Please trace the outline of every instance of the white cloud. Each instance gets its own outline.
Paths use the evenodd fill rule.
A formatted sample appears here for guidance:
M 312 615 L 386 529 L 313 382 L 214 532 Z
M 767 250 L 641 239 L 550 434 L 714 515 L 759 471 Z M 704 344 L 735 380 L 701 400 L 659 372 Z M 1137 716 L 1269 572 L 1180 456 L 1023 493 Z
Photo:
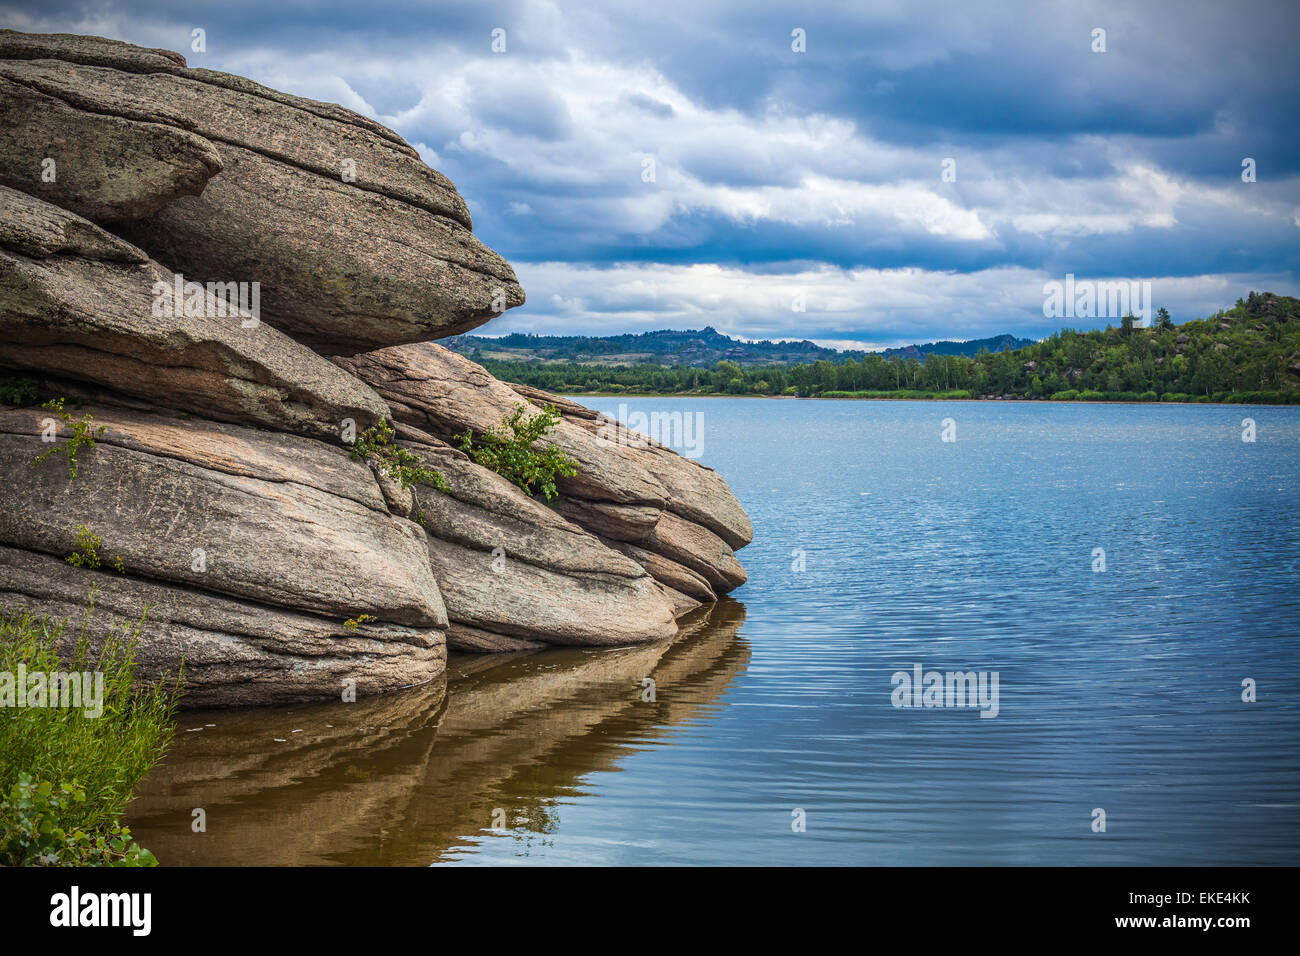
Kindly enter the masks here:
M 781 338 L 846 343 L 835 347 L 887 347 L 947 338 L 964 339 L 1009 332 L 1025 335 L 1043 335 L 1060 327 L 1061 321 L 1042 317 L 1043 284 L 1062 277 L 1035 270 L 1007 266 L 966 273 L 917 269 L 841 269 L 828 266 L 767 274 L 713 264 L 676 265 L 635 263 L 601 267 L 559 262 L 516 263 L 530 302 L 483 327 L 484 335 L 521 331 L 601 335 L 664 328 L 698 328 L 708 325 L 739 338 Z M 1285 276 L 1205 275 L 1192 277 L 1133 276 L 1135 280 L 1151 281 L 1154 305 L 1168 307 L 1178 321 L 1211 314 L 1255 288 L 1287 286 Z M 805 310 L 794 311 L 796 300 Z

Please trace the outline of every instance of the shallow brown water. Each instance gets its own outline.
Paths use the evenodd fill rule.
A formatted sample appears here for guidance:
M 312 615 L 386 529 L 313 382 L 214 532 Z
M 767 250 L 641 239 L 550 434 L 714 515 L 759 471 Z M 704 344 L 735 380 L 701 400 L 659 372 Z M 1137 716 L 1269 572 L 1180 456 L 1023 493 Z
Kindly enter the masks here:
M 599 650 L 559 649 L 518 655 L 452 656 L 445 682 L 352 703 L 182 713 L 174 746 L 129 807 L 128 822 L 140 843 L 150 848 L 163 865 L 428 865 L 470 851 L 480 842 L 506 833 L 526 849 L 555 829 L 555 804 L 580 792 L 585 775 L 616 769 L 620 756 L 673 735 L 718 708 L 718 698 L 747 664 L 750 648 L 736 635 L 744 616 L 743 604 L 729 600 L 694 614 L 675 641 L 635 647 Z M 206 833 L 191 829 L 196 807 L 206 812 Z M 655 680 L 655 701 L 643 701 L 645 677 Z

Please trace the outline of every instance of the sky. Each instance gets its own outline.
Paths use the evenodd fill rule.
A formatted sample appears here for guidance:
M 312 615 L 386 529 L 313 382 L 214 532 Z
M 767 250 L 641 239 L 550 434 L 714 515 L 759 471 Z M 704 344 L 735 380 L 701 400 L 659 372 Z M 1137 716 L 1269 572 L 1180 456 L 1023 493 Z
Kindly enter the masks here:
M 1119 317 L 1045 315 L 1048 282 L 1150 282 L 1151 300 L 1182 322 L 1231 305 L 1250 290 L 1300 294 L 1300 69 L 1296 54 L 1300 4 L 1288 1 L 877 2 L 766 3 L 761 0 L 596 0 L 576 2 L 242 2 L 0 0 L 0 25 L 35 32 L 91 33 L 184 53 L 190 65 L 238 73 L 287 92 L 342 104 L 394 128 L 455 183 L 470 207 L 477 235 L 514 265 L 529 301 L 479 329 L 479 333 L 598 334 L 710 327 L 743 338 L 805 338 L 836 347 L 871 348 L 1004 333 L 1038 338 L 1062 327 L 1103 327 Z M 194 29 L 204 30 L 205 51 L 191 49 Z

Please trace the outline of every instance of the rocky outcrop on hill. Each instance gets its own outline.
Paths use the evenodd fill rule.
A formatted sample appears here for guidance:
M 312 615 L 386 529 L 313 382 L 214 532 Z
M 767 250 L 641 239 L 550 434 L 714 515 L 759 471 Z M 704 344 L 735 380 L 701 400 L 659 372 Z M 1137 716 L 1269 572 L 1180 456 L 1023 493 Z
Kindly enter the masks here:
M 681 615 L 744 583 L 734 551 L 752 538 L 749 521 L 719 475 L 660 446 L 647 444 L 574 402 L 504 383 L 427 340 L 472 328 L 524 299 L 510 266 L 473 236 L 465 200 L 394 132 L 343 108 L 269 90 L 243 78 L 188 68 L 180 55 L 97 38 L 0 32 L 0 368 L 0 469 L 7 504 L 0 512 L 0 608 L 70 619 L 67 641 L 84 630 L 94 641 L 146 618 L 138 655 L 147 678 L 184 668 L 187 706 L 225 706 L 373 694 L 441 678 L 448 649 L 491 652 L 663 642 L 677 635 Z M 536 446 L 557 445 L 578 463 L 577 475 L 559 481 L 560 499 L 544 504 L 454 446 L 458 432 L 496 429 L 517 406 L 534 416 L 550 404 L 562 419 Z M 392 467 L 398 455 L 440 475 L 435 484 Z M 374 427 L 393 421 L 396 439 L 383 443 Z

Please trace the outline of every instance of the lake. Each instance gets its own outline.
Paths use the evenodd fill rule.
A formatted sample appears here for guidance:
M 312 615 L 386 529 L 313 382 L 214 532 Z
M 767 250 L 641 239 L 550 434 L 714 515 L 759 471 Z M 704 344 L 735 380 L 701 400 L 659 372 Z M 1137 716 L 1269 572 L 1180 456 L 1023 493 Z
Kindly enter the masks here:
M 753 519 L 755 541 L 739 554 L 750 580 L 728 600 L 692 616 L 675 642 L 644 647 L 452 658 L 445 683 L 357 703 L 182 714 L 174 747 L 127 814 L 136 837 L 166 864 L 1212 864 L 1300 864 L 1300 408 L 1103 404 L 584 398 L 598 409 L 702 413 L 702 462 L 722 472 Z M 984 681 L 986 707 L 950 693 L 949 672 Z M 206 833 L 190 831 L 194 807 L 206 811 Z M 943 681 L 928 700 L 922 694 L 931 670 Z M 644 677 L 654 678 L 654 701 L 642 699 Z M 1255 441 L 1243 441 L 1244 418 L 1254 420 Z

